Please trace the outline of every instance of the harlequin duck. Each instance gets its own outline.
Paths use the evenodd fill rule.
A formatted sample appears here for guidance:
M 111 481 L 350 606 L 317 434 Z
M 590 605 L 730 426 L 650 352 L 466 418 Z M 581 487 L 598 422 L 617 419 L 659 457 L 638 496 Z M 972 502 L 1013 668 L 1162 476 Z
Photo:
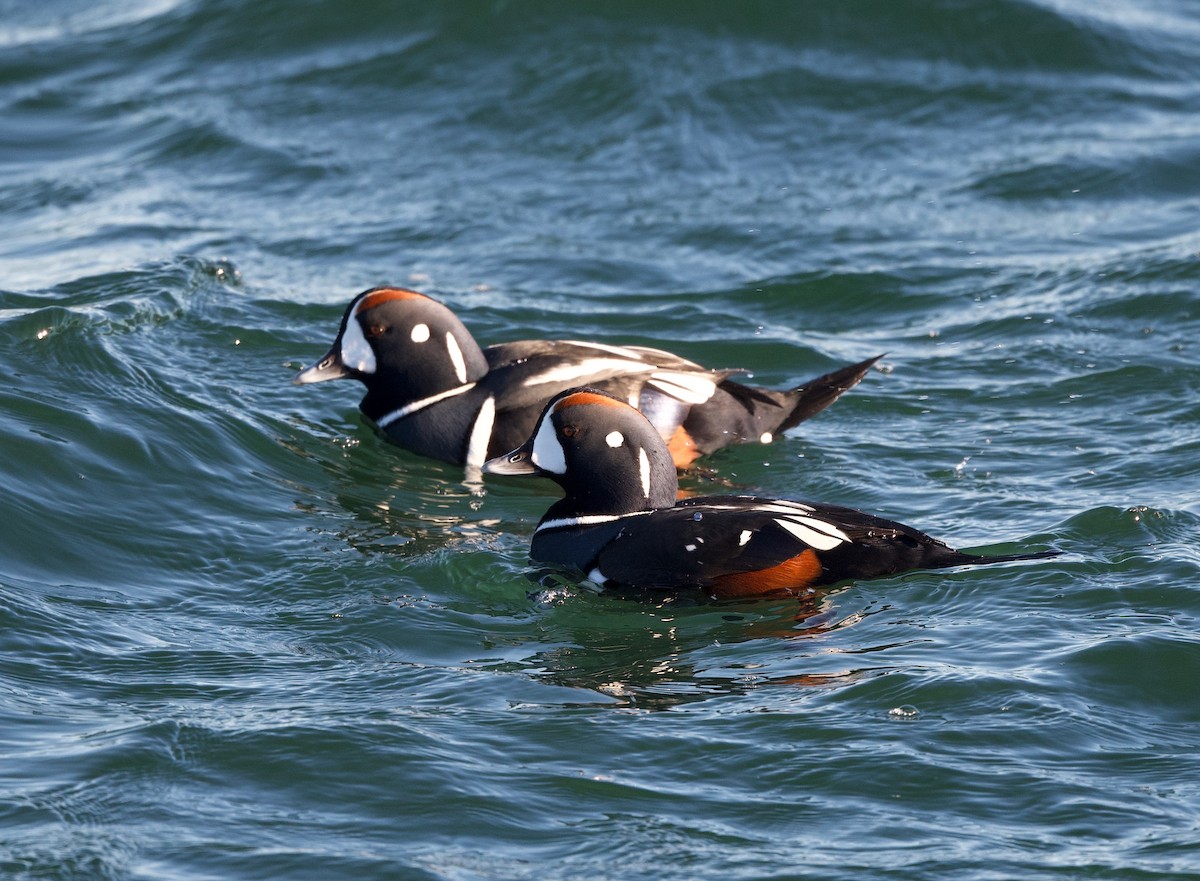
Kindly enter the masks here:
M 831 372 L 789 391 L 776 391 L 740 384 L 728 378 L 739 371 L 708 369 L 670 353 L 651 348 L 570 341 L 520 341 L 481 348 L 449 307 L 415 291 L 379 286 L 357 296 L 347 308 L 334 343 L 326 356 L 294 377 L 296 385 L 343 378 L 359 379 L 368 388 L 359 408 L 395 443 L 415 452 L 457 464 L 476 465 L 521 443 L 532 431 L 545 402 L 557 392 L 584 385 L 600 388 L 638 406 L 663 437 L 677 466 L 684 469 L 698 457 L 733 443 L 752 441 L 769 442 L 777 434 L 818 413 L 859 381 L 881 356 Z
M 928 569 L 1055 557 L 1055 551 L 985 556 L 960 552 L 909 526 L 840 506 L 747 496 L 707 496 L 676 501 L 677 477 L 667 446 L 644 417 L 623 401 L 594 389 L 576 389 L 559 394 L 548 403 L 531 438 L 510 453 L 484 463 L 483 473 L 502 475 L 545 475 L 561 485 L 566 497 L 552 505 L 533 532 L 531 559 L 580 571 L 589 581 L 604 587 L 696 589 L 717 598 L 794 594 L 845 580 L 887 576 L 913 569 Z

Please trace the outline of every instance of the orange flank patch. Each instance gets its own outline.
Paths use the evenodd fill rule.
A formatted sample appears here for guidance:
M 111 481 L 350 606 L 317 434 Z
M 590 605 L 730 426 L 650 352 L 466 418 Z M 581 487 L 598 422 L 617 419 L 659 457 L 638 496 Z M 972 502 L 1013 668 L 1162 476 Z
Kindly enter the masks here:
M 626 409 L 629 405 L 624 402 L 606 395 L 590 392 L 575 392 L 561 399 L 554 408 L 556 412 L 560 411 L 569 407 L 593 404 Z
M 681 424 L 676 430 L 668 442 L 668 449 L 677 468 L 682 469 L 689 467 L 701 454 L 694 440 Z
M 790 558 L 771 568 L 725 575 L 713 579 L 713 594 L 720 598 L 752 597 L 792 592 L 818 584 L 822 571 L 822 565 L 813 549 L 807 549 L 798 555 Z
M 416 298 L 429 299 L 422 294 L 409 290 L 397 288 L 380 288 L 364 296 L 356 309 L 356 313 L 373 308 L 384 302 L 394 300 Z

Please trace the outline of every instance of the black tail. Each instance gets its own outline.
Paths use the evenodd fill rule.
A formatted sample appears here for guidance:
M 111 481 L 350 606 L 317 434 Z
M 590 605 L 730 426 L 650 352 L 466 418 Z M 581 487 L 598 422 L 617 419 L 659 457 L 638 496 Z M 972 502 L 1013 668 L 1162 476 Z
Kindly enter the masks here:
M 831 372 L 816 378 L 784 394 L 785 401 L 782 406 L 791 406 L 790 412 L 775 430 L 780 433 L 815 415 L 830 405 L 845 392 L 857 385 L 867 373 L 884 355 L 880 355 Z
M 1061 551 L 1051 550 L 1043 551 L 996 555 L 978 555 L 958 551 L 954 551 L 931 561 L 927 565 L 931 568 L 943 568 L 961 565 L 982 565 L 1054 558 L 1060 555 Z
M 872 366 L 885 356 L 880 355 L 820 376 L 792 390 L 780 391 L 742 384 L 727 378 L 719 384 L 719 390 L 740 406 L 741 414 L 731 426 L 729 411 L 717 406 L 693 407 L 685 427 L 696 440 L 710 436 L 720 441 L 703 448 L 707 453 L 733 442 L 759 440 L 763 435 L 780 433 L 819 413 L 862 379 Z M 722 411 L 715 417 L 709 415 L 709 410 Z M 713 424 L 704 425 L 705 419 Z

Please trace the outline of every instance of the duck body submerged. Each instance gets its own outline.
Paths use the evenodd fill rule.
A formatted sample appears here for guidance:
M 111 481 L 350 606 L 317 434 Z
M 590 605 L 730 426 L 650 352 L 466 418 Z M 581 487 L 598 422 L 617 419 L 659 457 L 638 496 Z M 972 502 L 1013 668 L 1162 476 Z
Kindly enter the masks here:
M 510 453 L 485 463 L 485 474 L 539 474 L 555 480 L 567 493 L 541 518 L 531 542 L 531 559 L 572 570 L 601 586 L 639 589 L 694 590 L 719 598 L 796 594 L 851 579 L 877 578 L 911 570 L 998 563 L 1056 556 L 1053 551 L 998 555 L 977 555 L 963 552 L 904 524 L 836 505 L 749 496 L 707 496 L 677 501 L 676 471 L 661 437 L 638 412 L 623 402 L 590 388 L 561 393 L 547 405 L 532 437 Z
M 547 399 L 582 384 L 607 392 L 639 408 L 666 442 L 677 468 L 686 468 L 697 458 L 734 443 L 765 442 L 819 412 L 860 381 L 878 357 L 833 371 L 794 389 L 777 391 L 734 382 L 734 370 L 711 370 L 666 351 L 645 347 L 558 340 L 509 342 L 482 348 L 451 310 L 425 295 L 400 288 L 369 289 L 354 299 L 345 312 L 334 344 L 323 358 L 294 377 L 297 385 L 347 378 L 360 380 L 368 390 L 359 407 L 391 441 L 416 453 L 453 463 L 477 466 L 522 442 L 535 428 Z

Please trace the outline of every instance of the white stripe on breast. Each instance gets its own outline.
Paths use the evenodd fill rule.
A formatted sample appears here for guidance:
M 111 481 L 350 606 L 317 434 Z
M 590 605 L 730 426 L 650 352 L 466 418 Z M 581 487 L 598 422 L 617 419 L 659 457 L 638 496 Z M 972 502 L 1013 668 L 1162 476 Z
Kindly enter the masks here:
M 412 402 L 375 420 L 377 426 L 381 429 L 402 418 L 440 401 L 466 392 L 474 387 L 476 383 L 469 383 L 420 400 Z
M 625 518 L 649 514 L 653 511 L 637 511 L 622 514 L 608 515 L 583 515 L 575 517 L 560 518 L 542 523 L 535 529 L 535 533 L 548 529 L 581 526 L 587 526 L 616 521 Z
M 495 397 L 489 396 L 482 405 L 474 423 L 469 439 L 465 463 L 467 467 L 480 467 L 487 458 L 487 452 L 495 421 Z

